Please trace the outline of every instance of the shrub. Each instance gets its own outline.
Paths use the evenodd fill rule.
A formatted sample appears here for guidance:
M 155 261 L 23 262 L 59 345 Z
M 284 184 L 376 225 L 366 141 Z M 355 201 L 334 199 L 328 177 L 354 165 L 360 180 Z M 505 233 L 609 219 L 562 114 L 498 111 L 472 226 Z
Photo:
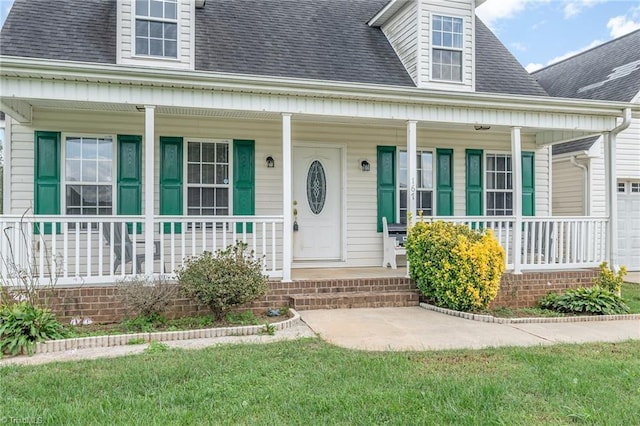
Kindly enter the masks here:
M 47 340 L 65 338 L 62 325 L 57 321 L 51 311 L 45 308 L 34 306 L 25 300 L 23 302 L 7 305 L 0 308 L 0 353 L 8 353 L 14 355 L 21 353 L 25 353 L 32 354 L 35 343 Z
M 178 281 L 187 296 L 208 307 L 212 312 L 216 320 L 222 320 L 231 308 L 254 300 L 263 295 L 267 289 L 267 278 L 262 273 L 262 261 L 253 257 L 253 252 L 247 253 L 247 245 L 239 242 L 223 250 L 219 250 L 214 257 L 211 252 L 204 252 L 201 256 L 189 258 L 183 267 L 177 271 Z
M 178 293 L 178 286 L 163 279 L 159 279 L 154 281 L 148 281 L 143 278 L 133 278 L 126 280 L 120 281 L 117 286 L 118 292 L 122 298 L 125 306 L 137 316 L 151 317 L 163 314 L 171 301 Z
M 599 265 L 600 271 L 599 277 L 596 277 L 593 281 L 595 285 L 614 293 L 620 295 L 622 285 L 624 282 L 624 277 L 627 273 L 626 267 L 622 266 L 616 275 L 608 266 L 607 262 L 603 262 Z
M 496 297 L 505 267 L 505 256 L 504 251 L 490 230 L 471 230 L 467 226 L 447 223 L 441 221 L 429 223 L 419 221 L 409 229 L 406 243 L 407 257 L 410 264 L 410 275 L 424 295 L 433 300 L 436 305 L 463 311 L 483 309 Z
M 629 308 L 619 296 L 607 289 L 597 286 L 589 288 L 580 288 L 567 290 L 564 294 L 549 293 L 538 302 L 541 308 L 566 313 L 605 315 L 611 315 L 629 313 Z

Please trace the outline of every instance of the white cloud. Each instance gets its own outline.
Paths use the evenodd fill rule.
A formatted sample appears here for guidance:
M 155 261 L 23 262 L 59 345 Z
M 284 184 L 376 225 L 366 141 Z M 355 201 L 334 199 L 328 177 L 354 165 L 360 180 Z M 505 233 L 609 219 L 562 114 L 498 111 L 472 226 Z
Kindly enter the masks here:
M 616 16 L 610 19 L 607 24 L 607 28 L 608 28 L 612 37 L 615 38 L 622 36 L 640 28 L 640 6 L 632 8 L 627 15 Z
M 510 45 L 512 49 L 523 52 L 527 51 L 527 47 L 525 44 L 518 42 L 511 42 Z
M 565 2 L 564 11 L 564 15 L 565 19 L 570 18 L 579 14 L 584 10 L 592 7 L 598 4 L 607 1 L 605 0 L 569 0 Z
M 477 14 L 487 26 L 492 27 L 497 20 L 510 18 L 523 11 L 530 0 L 487 0 L 485 3 L 478 7 L 476 12 Z
M 524 68 L 528 71 L 527 72 L 531 73 L 540 69 L 544 67 L 544 65 L 539 63 L 530 63 Z

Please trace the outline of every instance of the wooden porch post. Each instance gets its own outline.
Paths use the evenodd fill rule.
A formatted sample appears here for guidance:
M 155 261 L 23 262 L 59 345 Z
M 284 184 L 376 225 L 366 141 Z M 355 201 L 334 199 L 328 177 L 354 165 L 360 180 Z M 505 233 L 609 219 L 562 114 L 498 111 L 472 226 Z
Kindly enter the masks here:
M 412 221 L 415 221 L 417 212 L 416 188 L 417 182 L 417 121 L 407 121 L 407 212 Z M 406 224 L 411 225 L 409 219 Z
M 292 201 L 292 153 L 291 130 L 291 113 L 282 113 L 282 138 L 283 160 L 282 158 L 283 167 L 282 171 L 283 175 L 283 251 L 283 282 L 291 282 L 292 249 L 292 235 L 293 229 L 292 212 L 293 208 Z
M 607 249 L 606 255 L 609 265 L 612 270 L 618 267 L 617 263 L 617 240 L 618 236 L 617 223 L 617 190 L 616 167 L 615 161 L 616 157 L 616 145 L 615 138 L 610 131 L 603 134 L 605 161 L 605 185 L 606 207 L 607 205 L 606 213 L 608 218 Z
M 153 221 L 154 215 L 154 166 L 155 162 L 154 157 L 154 145 L 155 135 L 154 131 L 155 121 L 155 106 L 145 105 L 145 125 L 144 148 L 144 162 L 145 166 L 144 171 L 144 184 L 145 206 L 144 210 L 145 224 L 144 228 L 145 242 L 145 264 L 144 272 L 147 277 L 153 275 L 154 259 L 154 225 Z
M 521 127 L 513 127 L 511 131 L 512 173 L 513 171 L 513 188 L 514 188 L 512 201 L 513 213 L 515 220 L 513 232 L 513 252 L 514 274 L 521 274 L 522 219 L 522 168 L 521 135 Z

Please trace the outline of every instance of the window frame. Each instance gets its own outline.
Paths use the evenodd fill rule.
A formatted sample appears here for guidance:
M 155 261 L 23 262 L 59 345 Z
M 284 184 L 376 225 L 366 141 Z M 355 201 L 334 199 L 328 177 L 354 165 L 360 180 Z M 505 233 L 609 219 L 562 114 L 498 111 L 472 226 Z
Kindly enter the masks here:
M 506 151 L 485 151 L 483 155 L 484 168 L 484 172 L 482 177 L 483 181 L 483 205 L 483 212 L 484 216 L 499 217 L 506 217 L 513 216 L 513 202 L 515 194 L 513 171 L 513 153 Z M 487 179 L 489 170 L 488 167 L 488 156 L 505 156 L 511 158 L 511 169 L 505 171 L 511 173 L 511 189 L 493 189 L 489 190 Z M 497 214 L 489 215 L 488 212 L 488 199 L 487 199 L 489 192 L 498 193 L 511 193 L 512 201 L 511 212 L 510 214 L 496 215 Z
M 218 144 L 222 143 L 226 143 L 228 148 L 228 172 L 226 188 L 228 188 L 228 211 L 227 215 L 222 215 L 219 217 L 233 216 L 233 139 L 207 138 L 201 138 L 183 137 L 183 207 L 182 205 L 183 216 L 189 217 L 188 194 L 189 188 L 194 186 L 201 187 L 214 187 L 212 188 L 225 187 L 215 184 L 195 184 L 190 184 L 188 177 L 189 156 L 188 147 L 190 142 L 199 143 L 214 143 Z M 194 218 L 209 217 L 201 215 L 193 215 Z M 216 209 L 215 205 L 213 208 Z
M 67 180 L 66 166 L 67 160 L 66 156 L 67 152 L 67 148 L 66 143 L 68 138 L 97 139 L 103 139 L 107 138 L 111 139 L 112 144 L 111 151 L 112 156 L 111 167 L 111 188 L 112 194 L 111 215 L 106 216 L 112 216 L 116 214 L 117 210 L 117 169 L 118 165 L 117 150 L 117 135 L 111 134 L 88 133 L 76 132 L 71 132 L 67 133 L 61 133 L 60 150 L 60 183 L 61 187 L 60 194 L 60 211 L 63 216 L 84 218 L 96 215 L 72 214 L 67 213 L 67 199 L 66 195 L 67 189 L 67 185 L 73 185 L 74 182 L 81 185 L 88 182 L 79 181 L 77 182 Z M 94 185 L 107 186 L 97 182 Z M 86 229 L 84 226 L 82 230 Z
M 176 19 L 154 17 L 147 15 L 138 15 L 137 4 L 137 0 L 132 0 L 132 5 L 131 46 L 131 54 L 132 58 L 161 60 L 181 62 L 180 45 L 181 40 L 180 31 L 180 7 L 181 5 L 180 0 L 175 0 L 176 8 Z M 137 23 L 139 19 L 148 22 L 158 22 L 163 24 L 168 23 L 172 23 L 176 25 L 176 56 L 157 55 L 137 53 Z M 163 8 L 167 0 L 161 0 L 163 3 Z M 163 42 L 166 40 L 163 32 Z M 152 39 L 149 36 L 147 40 Z
M 416 187 L 416 194 L 420 191 L 426 192 L 431 191 L 431 215 L 424 214 L 427 217 L 435 217 L 437 212 L 436 199 L 437 182 L 436 181 L 437 176 L 436 165 L 436 149 L 428 147 L 418 147 L 416 150 L 416 154 L 431 153 L 432 181 L 432 185 L 431 189 L 422 187 L 420 188 Z M 397 222 L 401 224 L 401 198 L 402 200 L 401 191 L 402 193 L 401 182 L 402 171 L 401 162 L 401 153 L 407 153 L 406 148 L 397 147 L 396 152 L 396 200 L 395 205 Z M 416 171 L 421 170 L 421 168 L 416 165 Z M 407 186 L 406 190 L 407 192 L 411 189 Z M 421 211 L 419 207 L 417 212 Z
M 463 16 L 450 15 L 435 13 L 430 13 L 429 18 L 429 39 L 430 49 L 429 53 L 430 57 L 429 70 L 429 80 L 434 82 L 454 84 L 464 84 L 464 68 L 465 30 L 466 20 Z M 444 18 L 457 19 L 461 20 L 461 31 L 460 35 L 461 39 L 461 45 L 459 48 L 451 46 L 436 45 L 434 41 L 434 21 L 436 17 Z M 458 80 L 453 79 L 435 78 L 434 75 L 434 51 L 436 50 L 454 52 L 460 52 L 460 79 Z M 444 32 L 441 29 L 440 32 Z

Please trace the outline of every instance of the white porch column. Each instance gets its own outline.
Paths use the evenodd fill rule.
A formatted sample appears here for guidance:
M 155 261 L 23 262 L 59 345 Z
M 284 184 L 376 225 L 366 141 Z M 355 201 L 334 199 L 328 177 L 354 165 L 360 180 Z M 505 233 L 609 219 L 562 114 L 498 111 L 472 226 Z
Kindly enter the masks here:
M 293 230 L 292 211 L 293 207 L 292 202 L 292 153 L 291 130 L 291 113 L 282 113 L 282 143 L 283 157 L 282 161 L 283 167 L 283 216 L 284 220 L 283 227 L 283 282 L 291 282 L 292 248 L 292 234 Z
M 145 105 L 145 120 L 144 153 L 144 187 L 145 205 L 144 212 L 145 224 L 144 228 L 145 252 L 145 265 L 144 272 L 147 277 L 153 275 L 154 257 L 154 226 L 153 222 L 154 210 L 154 153 L 155 155 L 154 147 L 155 133 L 154 129 L 155 123 L 155 106 Z
M 607 208 L 606 213 L 608 217 L 607 256 L 609 265 L 612 270 L 617 270 L 618 266 L 618 248 L 617 244 L 618 236 L 617 222 L 618 224 L 617 211 L 617 200 L 616 157 L 616 140 L 614 135 L 610 131 L 603 134 L 605 157 L 605 183 L 606 204 Z
M 417 121 L 407 121 L 407 209 L 408 217 L 411 217 L 414 222 L 417 215 L 416 185 L 417 187 Z M 411 222 L 407 221 L 409 225 Z
M 521 128 L 517 127 L 513 127 L 511 131 L 511 144 L 512 162 L 513 184 L 513 196 L 512 203 L 515 220 L 513 234 L 513 250 L 514 274 L 521 274 L 522 231 L 522 171 L 521 132 Z

